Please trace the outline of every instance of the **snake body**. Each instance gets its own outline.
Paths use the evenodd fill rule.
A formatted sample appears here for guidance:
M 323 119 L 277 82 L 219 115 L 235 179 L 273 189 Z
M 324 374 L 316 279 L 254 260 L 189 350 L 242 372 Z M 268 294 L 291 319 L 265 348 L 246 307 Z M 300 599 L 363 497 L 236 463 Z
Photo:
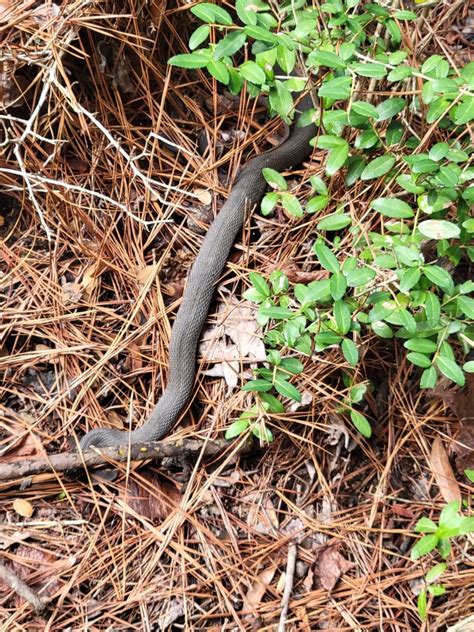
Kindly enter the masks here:
M 243 223 L 247 212 L 260 202 L 267 185 L 262 173 L 264 166 L 280 171 L 299 165 L 311 152 L 309 141 L 316 135 L 316 126 L 311 124 L 303 127 L 293 126 L 287 139 L 278 146 L 251 159 L 245 166 L 234 184 L 226 202 L 209 228 L 189 275 L 181 304 L 172 329 L 169 351 L 169 374 L 167 387 L 144 425 L 131 432 L 112 429 L 96 429 L 89 432 L 82 438 L 80 445 L 83 450 L 93 445 L 99 447 L 134 444 L 161 439 L 170 431 L 190 399 L 194 385 L 197 348 L 203 326 L 207 317 L 215 286 L 227 261 L 230 250 Z M 308 94 L 300 103 L 301 112 L 312 107 L 312 101 Z

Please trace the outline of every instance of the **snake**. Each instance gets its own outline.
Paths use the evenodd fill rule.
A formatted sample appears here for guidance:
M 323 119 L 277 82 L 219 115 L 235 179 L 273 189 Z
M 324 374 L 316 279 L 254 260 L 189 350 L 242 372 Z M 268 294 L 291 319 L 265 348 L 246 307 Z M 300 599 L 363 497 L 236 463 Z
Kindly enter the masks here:
M 282 171 L 296 167 L 311 155 L 312 148 L 309 142 L 316 134 L 316 125 L 312 123 L 303 126 L 297 124 L 304 112 L 313 107 L 312 96 L 308 93 L 298 103 L 299 114 L 286 139 L 277 146 L 252 158 L 247 162 L 234 182 L 226 201 L 210 226 L 191 268 L 179 308 L 171 332 L 169 347 L 168 381 L 165 389 L 146 422 L 140 427 L 131 431 L 105 428 L 94 429 L 85 434 L 80 441 L 81 451 L 94 446 L 98 448 L 143 443 L 160 440 L 168 434 L 178 420 L 191 398 L 194 389 L 197 349 L 202 329 L 206 320 L 215 288 L 225 266 L 231 249 L 248 213 L 261 201 L 267 186 L 261 169 L 266 168 Z

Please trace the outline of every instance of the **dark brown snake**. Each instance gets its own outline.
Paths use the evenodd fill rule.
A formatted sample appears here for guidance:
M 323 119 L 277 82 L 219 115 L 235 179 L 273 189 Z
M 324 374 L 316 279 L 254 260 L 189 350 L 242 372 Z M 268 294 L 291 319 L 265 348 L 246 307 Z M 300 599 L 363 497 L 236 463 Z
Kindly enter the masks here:
M 201 332 L 208 313 L 215 286 L 227 261 L 230 250 L 243 224 L 247 212 L 260 202 L 267 185 L 262 173 L 264 166 L 280 171 L 297 166 L 312 153 L 309 142 L 316 134 L 316 126 L 312 124 L 304 127 L 293 126 L 287 139 L 277 147 L 255 157 L 246 164 L 231 190 L 229 197 L 209 229 L 190 272 L 180 307 L 172 329 L 169 352 L 169 374 L 167 386 L 146 423 L 141 427 L 131 432 L 112 429 L 96 429 L 87 433 L 80 442 L 81 450 L 92 446 L 101 447 L 139 443 L 161 439 L 171 430 L 191 397 L 194 385 L 197 348 Z M 299 109 L 303 112 L 312 106 L 312 98 L 308 95 L 299 103 Z

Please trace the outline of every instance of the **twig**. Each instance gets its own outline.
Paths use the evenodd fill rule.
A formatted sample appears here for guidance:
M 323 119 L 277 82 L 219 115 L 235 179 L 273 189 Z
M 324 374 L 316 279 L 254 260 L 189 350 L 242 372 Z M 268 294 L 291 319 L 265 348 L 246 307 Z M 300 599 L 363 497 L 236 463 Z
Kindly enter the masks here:
M 289 602 L 293 589 L 294 577 L 297 555 L 297 546 L 296 542 L 290 542 L 288 550 L 288 556 L 284 591 L 281 604 L 282 608 L 279 621 L 278 632 L 285 632 L 286 626 L 286 620 L 289 606 Z
M 138 461 L 153 459 L 161 460 L 167 457 L 181 458 L 186 457 L 196 457 L 199 453 L 206 457 L 215 456 L 233 447 L 225 440 L 204 442 L 192 439 L 186 440 L 180 439 L 175 441 L 134 444 L 129 447 L 119 446 L 98 449 L 93 447 L 81 453 L 71 452 L 54 454 L 47 457 L 28 461 L 24 459 L 0 465 L 0 481 L 11 481 L 45 473 L 67 472 L 70 477 L 78 474 L 85 468 L 93 468 L 119 462 L 126 462 L 128 459 Z M 250 452 L 251 444 L 246 443 L 240 453 L 244 454 Z
M 31 605 L 37 613 L 43 613 L 47 606 L 45 602 L 43 602 L 36 592 L 31 589 L 20 577 L 0 562 L 0 579 L 4 582 L 17 594 L 31 604 Z

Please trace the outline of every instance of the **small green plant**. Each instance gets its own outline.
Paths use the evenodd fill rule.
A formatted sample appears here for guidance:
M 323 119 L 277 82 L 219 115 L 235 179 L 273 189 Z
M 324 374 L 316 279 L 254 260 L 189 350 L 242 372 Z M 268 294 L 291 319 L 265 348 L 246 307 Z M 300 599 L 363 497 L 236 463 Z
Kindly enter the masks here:
M 465 262 L 474 261 L 472 205 L 474 201 L 474 171 L 468 125 L 474 118 L 474 61 L 456 69 L 441 55 L 432 55 L 419 64 L 412 62 L 412 51 L 403 49 L 403 27 L 418 18 L 416 11 L 399 10 L 384 2 L 356 0 L 330 0 L 315 8 L 304 0 L 268 4 L 260 0 L 236 0 L 235 13 L 205 1 L 189 9 L 202 22 L 189 41 L 190 52 L 172 57 L 168 63 L 183 68 L 204 68 L 235 95 L 244 89 L 250 95 L 268 94 L 270 110 L 289 122 L 294 114 L 293 94 L 305 89 L 307 79 L 292 75 L 298 59 L 302 59 L 319 100 L 318 107 L 307 110 L 299 119 L 299 124 L 315 123 L 322 129 L 313 144 L 326 154 L 324 174 L 310 177 L 313 193 L 304 204 L 290 190 L 283 176 L 270 168 L 262 172 L 272 190 L 263 197 L 261 213 L 268 216 L 279 205 L 291 220 L 315 215 L 314 256 L 329 278 L 306 285 L 290 285 L 284 276 L 277 272 L 267 281 L 259 275 L 250 275 L 252 286 L 244 296 L 259 304 L 258 321 L 265 329 L 268 366 L 257 370 L 256 379 L 243 387 L 255 393 L 256 408 L 230 428 L 227 435 L 235 436 L 236 428 L 249 428 L 261 437 L 265 415 L 280 412 L 277 396 L 296 401 L 302 397 L 290 378 L 301 370 L 294 354 L 310 355 L 338 346 L 350 370 L 358 364 L 361 344 L 371 332 L 382 338 L 399 338 L 405 347 L 407 361 L 421 369 L 420 387 L 433 389 L 442 375 L 462 387 L 466 372 L 474 372 L 474 361 L 459 361 L 473 347 L 474 281 L 464 280 L 458 271 Z M 345 183 L 348 199 L 359 197 L 361 189 L 369 190 L 364 224 L 348 203 L 338 202 L 330 188 L 335 175 Z M 371 434 L 369 421 L 347 399 L 340 403 L 364 437 Z M 380 96 L 363 100 L 366 79 L 381 89 Z M 385 96 L 390 89 L 398 96 Z
M 426 517 L 420 518 L 415 527 L 416 532 L 427 533 L 412 547 L 411 560 L 417 560 L 436 550 L 443 559 L 447 559 L 451 552 L 451 539 L 474 532 L 474 517 L 466 517 L 459 515 L 460 505 L 459 501 L 453 501 L 445 506 L 441 512 L 438 524 Z M 433 566 L 425 575 L 425 586 L 418 595 L 418 610 L 421 620 L 427 619 L 427 593 L 434 597 L 444 594 L 446 588 L 437 581 L 447 568 L 447 563 L 441 562 Z

